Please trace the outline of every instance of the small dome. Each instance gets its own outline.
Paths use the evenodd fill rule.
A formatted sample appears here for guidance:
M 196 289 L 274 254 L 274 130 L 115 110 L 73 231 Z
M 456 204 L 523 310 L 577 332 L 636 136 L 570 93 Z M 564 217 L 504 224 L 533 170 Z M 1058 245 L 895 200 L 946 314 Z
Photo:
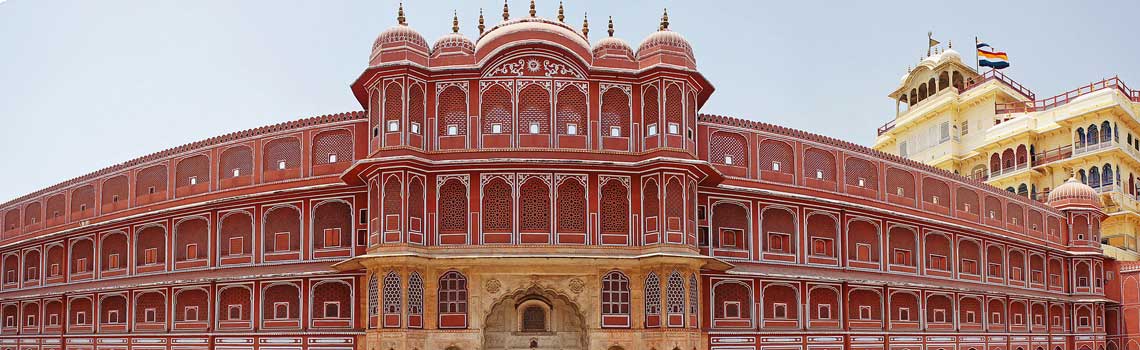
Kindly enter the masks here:
M 945 60 L 953 60 L 961 62 L 961 57 L 959 53 L 951 48 L 947 48 L 946 50 L 941 52 L 940 61 Z
M 1057 187 L 1048 194 L 1048 203 L 1052 206 L 1056 207 L 1065 206 L 1089 206 L 1099 208 L 1100 205 L 1097 193 L 1094 189 L 1089 186 L 1078 181 L 1074 178 L 1070 178 L 1063 184 Z
M 463 35 L 458 33 L 451 33 L 442 37 L 436 41 L 432 48 L 432 57 L 435 57 L 441 54 L 453 53 L 474 54 L 475 45 L 470 39 Z
M 678 51 L 686 55 L 689 60 L 695 61 L 693 51 L 689 42 L 681 34 L 669 30 L 666 28 L 651 34 L 641 42 L 637 51 L 638 59 L 644 57 L 656 51 Z
M 396 45 L 406 45 L 418 48 L 427 49 L 427 43 L 421 34 L 405 24 L 399 24 L 380 33 L 373 45 L 373 56 L 383 47 L 388 47 Z
M 630 60 L 634 60 L 634 53 L 629 44 L 619 38 L 611 37 L 606 37 L 596 43 L 592 50 L 593 55 L 595 59 L 606 58 L 621 58 Z

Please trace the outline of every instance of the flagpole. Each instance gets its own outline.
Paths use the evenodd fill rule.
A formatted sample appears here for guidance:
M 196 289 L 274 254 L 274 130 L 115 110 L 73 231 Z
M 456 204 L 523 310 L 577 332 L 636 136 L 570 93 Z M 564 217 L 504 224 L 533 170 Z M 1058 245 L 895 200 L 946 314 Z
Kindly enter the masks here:
M 980 75 L 980 64 L 977 45 L 979 44 L 979 40 L 977 36 L 975 36 L 975 49 L 973 50 L 975 54 L 975 65 L 976 65 L 975 69 Z

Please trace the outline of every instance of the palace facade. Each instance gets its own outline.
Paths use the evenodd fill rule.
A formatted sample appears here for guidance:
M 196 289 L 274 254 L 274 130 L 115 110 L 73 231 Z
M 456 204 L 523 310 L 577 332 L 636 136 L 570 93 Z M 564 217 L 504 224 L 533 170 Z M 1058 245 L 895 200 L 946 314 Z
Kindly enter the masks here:
M 0 204 L 0 350 L 84 349 L 367 350 L 579 349 L 726 350 L 1138 350 L 1122 333 L 1137 326 L 1140 267 L 1101 254 L 1102 221 L 1109 216 L 1096 189 L 1075 180 L 1057 184 L 1043 202 L 935 167 L 840 140 L 764 123 L 699 113 L 714 88 L 699 71 L 691 43 L 669 28 L 668 16 L 635 50 L 609 30 L 591 45 L 587 22 L 579 30 L 567 24 L 560 8 L 554 20 L 539 17 L 532 1 L 529 14 L 512 17 L 504 6 L 501 23 L 487 27 L 481 15 L 475 41 L 454 30 L 431 45 L 407 23 L 401 7 L 397 25 L 378 35 L 367 65 L 350 89 L 365 110 L 299 120 L 216 137 L 131 160 Z M 962 82 L 979 76 L 960 66 Z

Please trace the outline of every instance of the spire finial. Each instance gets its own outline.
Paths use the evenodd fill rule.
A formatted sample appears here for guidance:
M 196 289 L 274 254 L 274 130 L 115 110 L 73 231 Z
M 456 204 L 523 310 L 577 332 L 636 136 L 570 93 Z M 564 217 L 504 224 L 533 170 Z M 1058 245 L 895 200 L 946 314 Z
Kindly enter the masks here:
M 485 28 L 484 21 L 483 10 L 484 9 L 480 8 L 480 12 L 478 20 L 478 27 L 479 33 L 481 36 L 484 32 Z
M 614 33 L 614 24 L 612 16 L 609 17 L 608 26 L 608 33 L 610 37 L 613 37 Z
M 459 23 L 457 15 L 457 11 L 453 11 L 453 24 L 452 29 L 453 33 L 458 33 L 459 31 Z
M 399 4 L 397 20 L 398 20 L 398 24 L 402 25 L 406 25 L 406 19 L 403 7 L 401 2 Z
M 588 13 L 584 13 L 582 29 L 582 32 L 583 36 L 588 38 L 589 29 L 588 20 Z
M 951 50 L 953 46 L 952 45 L 952 40 L 949 40 L 948 43 L 948 48 L 951 48 Z
M 669 26 L 669 20 L 667 11 L 667 7 L 662 14 L 659 30 L 664 31 L 662 30 L 667 30 Z
M 558 14 L 557 18 L 559 22 L 564 22 L 564 18 L 565 18 L 564 14 L 564 10 L 562 1 L 559 2 Z
M 502 16 L 504 21 L 508 20 L 509 18 L 509 10 L 507 0 L 504 0 L 503 11 Z
M 536 15 L 535 1 L 533 0 L 531 0 L 530 3 L 529 13 L 530 17 L 535 17 Z

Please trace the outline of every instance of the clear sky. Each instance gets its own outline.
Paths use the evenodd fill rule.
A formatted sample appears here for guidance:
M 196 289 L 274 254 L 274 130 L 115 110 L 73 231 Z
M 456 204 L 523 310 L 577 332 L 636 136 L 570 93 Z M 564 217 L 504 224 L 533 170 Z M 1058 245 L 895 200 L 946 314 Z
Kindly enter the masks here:
M 229 132 L 310 116 L 362 109 L 347 87 L 364 68 L 375 35 L 396 23 L 396 0 L 245 0 L 174 1 L 170 0 L 0 0 L 0 185 L 0 202 L 101 168 L 170 147 Z M 1140 12 L 1140 1 L 1026 1 L 1018 3 L 966 1 L 631 1 L 565 0 L 567 22 L 579 28 L 583 12 L 589 13 L 592 42 L 605 36 L 606 16 L 615 17 L 617 35 L 636 47 L 657 25 L 663 6 L 669 8 L 672 29 L 688 37 L 695 50 L 698 68 L 717 88 L 701 112 L 736 116 L 784 125 L 870 145 L 877 127 L 893 117 L 894 103 L 886 96 L 925 51 L 926 33 L 932 30 L 937 40 L 952 42 L 966 61 L 973 62 L 971 47 L 975 35 L 1009 54 L 1012 67 L 1005 71 L 1044 98 L 1116 74 L 1140 89 L 1140 45 L 1136 45 L 1134 15 Z M 501 0 L 410 1 L 405 4 L 409 24 L 431 43 L 450 30 L 452 9 L 459 12 L 462 32 L 474 38 L 477 12 L 483 6 L 489 27 L 501 21 Z M 539 0 L 538 15 L 554 19 L 558 2 Z M 513 17 L 527 14 L 528 0 L 509 0 Z

